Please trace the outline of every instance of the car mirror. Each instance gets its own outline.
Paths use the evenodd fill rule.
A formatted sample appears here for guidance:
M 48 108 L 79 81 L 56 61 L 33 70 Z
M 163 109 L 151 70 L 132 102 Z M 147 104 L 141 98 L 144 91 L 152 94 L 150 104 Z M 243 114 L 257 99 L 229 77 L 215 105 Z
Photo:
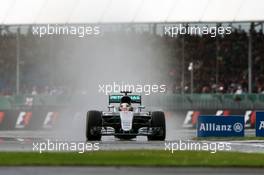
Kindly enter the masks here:
M 108 108 L 114 108 L 114 105 L 108 105 Z
M 114 105 L 108 105 L 108 108 L 110 112 L 110 109 L 114 108 Z
M 140 113 L 142 109 L 145 109 L 145 106 L 140 105 L 138 108 L 138 109 Z

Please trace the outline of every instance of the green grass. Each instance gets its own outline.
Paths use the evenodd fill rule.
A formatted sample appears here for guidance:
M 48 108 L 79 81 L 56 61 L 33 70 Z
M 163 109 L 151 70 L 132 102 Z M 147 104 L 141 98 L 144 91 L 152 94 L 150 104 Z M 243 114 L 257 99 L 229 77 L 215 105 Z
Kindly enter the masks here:
M 199 140 L 214 141 L 235 141 L 244 140 L 242 141 L 249 140 L 264 140 L 264 137 L 247 136 L 246 136 L 244 137 L 195 137 L 191 140 Z
M 225 152 L 218 152 L 214 154 L 207 152 L 179 151 L 173 153 L 173 154 L 167 151 L 150 151 L 143 150 L 139 151 L 133 150 L 127 151 L 107 151 L 89 152 L 81 154 L 72 152 L 70 153 L 44 153 L 40 154 L 35 152 L 0 152 L 0 166 L 173 166 L 184 167 L 188 166 L 195 167 L 264 167 L 264 154 L 251 153 Z

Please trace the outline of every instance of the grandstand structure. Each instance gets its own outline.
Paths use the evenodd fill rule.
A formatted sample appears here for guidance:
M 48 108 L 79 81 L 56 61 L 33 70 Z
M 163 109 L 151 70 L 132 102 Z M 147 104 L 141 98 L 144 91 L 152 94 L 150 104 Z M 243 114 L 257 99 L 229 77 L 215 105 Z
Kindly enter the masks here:
M 258 94 L 244 94 L 240 95 L 228 94 L 180 94 L 166 94 L 168 95 L 153 96 L 149 96 L 144 99 L 144 103 L 149 105 L 152 107 L 162 108 L 168 110 L 218 110 L 222 109 L 235 110 L 243 110 L 241 111 L 250 110 L 260 110 L 264 108 L 264 95 Z M 51 107 L 61 108 L 69 106 L 75 106 L 81 102 L 85 104 L 79 105 L 81 109 L 84 105 L 90 103 L 86 96 L 50 96 L 40 95 L 36 96 L 28 95 L 19 95 L 17 96 L 0 96 L 0 110 L 23 109 L 29 109 L 33 106 L 34 107 Z M 26 104 L 28 98 L 34 99 L 31 105 Z
M 225 0 L 221 1 L 217 0 L 201 0 L 197 1 L 193 0 L 115 0 L 1 0 L 0 15 L 0 23 L 3 25 L 41 24 L 49 24 L 54 23 L 58 24 L 89 23 L 172 23 L 215 22 L 240 22 L 263 21 L 264 17 L 263 8 L 264 2 L 260 0 Z

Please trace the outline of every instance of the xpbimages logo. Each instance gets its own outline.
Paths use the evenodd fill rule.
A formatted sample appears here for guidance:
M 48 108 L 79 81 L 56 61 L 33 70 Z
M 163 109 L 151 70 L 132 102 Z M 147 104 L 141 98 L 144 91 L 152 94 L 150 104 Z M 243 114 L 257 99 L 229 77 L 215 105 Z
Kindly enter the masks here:
M 165 142 L 164 144 L 165 148 L 164 146 L 165 151 L 169 151 L 169 152 L 173 153 L 176 151 L 208 151 L 211 153 L 215 153 L 218 151 L 230 151 L 232 150 L 231 143 L 227 142 L 196 142 L 189 140 L 185 141 L 179 140 L 180 141 L 172 142 Z
M 203 27 L 195 26 L 185 26 L 181 24 L 174 26 L 164 26 L 164 34 L 171 37 L 176 37 L 179 35 L 184 35 L 188 34 L 189 35 L 209 35 L 213 38 L 217 36 L 218 35 L 230 35 L 232 32 L 232 27 L 230 26 L 225 27 L 223 26 L 217 26 L 219 27 L 214 26 L 208 27 L 210 26 L 201 26 Z
M 69 151 L 74 152 L 83 153 L 87 151 L 97 151 L 100 149 L 99 144 L 99 143 L 78 142 L 65 142 L 54 140 L 56 141 L 52 141 L 48 139 L 48 140 L 40 142 L 33 142 L 32 145 L 32 150 L 40 153 L 45 152 L 50 152 L 57 151 L 55 152 L 61 151 L 65 152 Z
M 106 95 L 108 95 L 112 93 L 118 93 L 121 91 L 128 91 L 141 94 L 143 93 L 146 95 L 161 93 L 165 93 L 166 91 L 166 85 L 150 84 L 143 84 L 145 85 L 139 84 L 133 84 L 121 82 L 121 83 L 114 82 L 111 84 L 99 84 L 98 89 L 99 87 L 98 91 L 99 93 L 103 93 Z
M 100 27 L 98 26 L 75 25 L 69 26 L 71 25 L 60 25 L 56 24 L 52 25 L 49 24 L 45 25 L 40 25 L 32 26 L 32 34 L 41 37 L 43 37 L 47 35 L 69 35 L 76 36 L 81 38 L 93 35 L 100 35 L 101 31 L 100 32 Z

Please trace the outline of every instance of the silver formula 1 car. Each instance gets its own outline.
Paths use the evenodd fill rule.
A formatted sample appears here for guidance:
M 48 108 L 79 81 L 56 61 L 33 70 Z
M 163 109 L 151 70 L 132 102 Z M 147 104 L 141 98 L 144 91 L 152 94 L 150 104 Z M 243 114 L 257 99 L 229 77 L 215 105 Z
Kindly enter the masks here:
M 124 140 L 129 140 L 135 138 L 138 136 L 147 136 L 148 140 L 157 140 L 164 141 L 166 136 L 166 132 L 165 117 L 164 112 L 160 111 L 143 111 L 144 107 L 141 104 L 141 95 L 127 95 L 132 92 L 120 92 L 125 95 L 109 95 L 109 102 L 108 111 L 98 111 L 94 110 L 88 111 L 87 115 L 86 124 L 86 135 L 87 141 L 96 141 L 101 140 L 101 136 L 106 136 L 113 135 L 118 138 Z M 116 106 L 112 104 L 120 104 Z

